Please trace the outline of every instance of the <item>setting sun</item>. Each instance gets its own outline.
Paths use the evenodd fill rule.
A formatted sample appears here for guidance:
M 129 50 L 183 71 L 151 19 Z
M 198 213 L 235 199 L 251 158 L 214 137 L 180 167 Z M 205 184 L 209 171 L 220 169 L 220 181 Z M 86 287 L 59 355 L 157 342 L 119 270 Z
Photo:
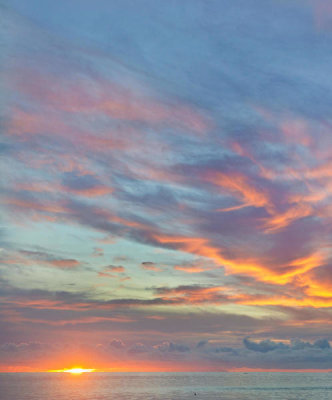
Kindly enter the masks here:
M 93 372 L 96 370 L 94 369 L 85 369 L 77 367 L 69 369 L 56 370 L 48 371 L 51 372 L 63 372 L 73 374 L 79 375 L 83 373 Z

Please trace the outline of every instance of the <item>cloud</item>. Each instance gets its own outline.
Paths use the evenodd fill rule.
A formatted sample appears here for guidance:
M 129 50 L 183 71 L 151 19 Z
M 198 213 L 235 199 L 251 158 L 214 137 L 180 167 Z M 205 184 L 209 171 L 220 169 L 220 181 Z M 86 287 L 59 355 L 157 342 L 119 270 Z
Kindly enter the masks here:
M 209 342 L 206 340 L 201 340 L 203 341 L 199 341 L 196 346 L 196 348 L 202 348 Z
M 135 343 L 135 344 L 131 346 L 128 350 L 128 353 L 131 354 L 143 353 L 147 353 L 149 350 L 148 346 L 147 346 L 142 343 Z
M 41 343 L 35 342 L 31 342 L 33 343 L 21 343 L 17 344 L 13 343 L 6 343 L 1 345 L 0 347 L 0 351 L 10 352 L 27 351 L 38 351 L 42 349 L 43 347 Z
M 277 343 L 273 341 L 269 340 L 265 340 L 257 343 L 252 341 L 251 342 L 249 338 L 244 338 L 243 342 L 246 348 L 253 351 L 264 353 L 278 349 L 286 349 L 290 347 L 288 346 L 287 346 L 282 343 Z
M 216 286 L 206 287 L 198 285 L 186 286 L 185 285 L 172 288 L 164 287 L 160 287 L 155 290 L 157 294 L 163 296 L 164 301 L 171 300 L 185 304 L 199 304 L 203 303 L 220 304 L 226 303 L 230 300 L 231 296 L 227 293 L 228 289 L 222 286 Z
M 110 265 L 105 267 L 104 267 L 103 271 L 98 272 L 98 276 L 100 277 L 111 278 L 119 279 L 121 281 L 129 280 L 131 279 L 130 277 L 125 275 L 125 267 L 121 266 Z
M 248 182 L 248 177 L 239 174 L 233 173 L 224 174 L 220 172 L 209 171 L 205 173 L 204 179 L 211 183 L 228 191 L 241 201 L 242 201 L 242 206 L 246 206 L 263 207 L 269 209 L 273 207 L 269 198 L 268 194 L 264 192 L 264 190 L 255 187 L 252 183 Z
M 93 256 L 96 257 L 102 257 L 104 256 L 104 252 L 103 248 L 97 247 L 95 247 L 93 251 Z
M 8 252 L 4 253 L 0 258 L 4 264 L 11 265 L 31 265 L 29 266 L 38 265 L 48 267 L 54 267 L 60 269 L 67 269 L 78 268 L 81 264 L 81 262 L 75 259 L 60 258 L 55 255 L 44 252 L 39 251 L 35 251 L 19 250 L 20 251 Z
M 175 270 L 182 271 L 187 273 L 192 274 L 200 273 L 212 270 L 216 268 L 215 264 L 214 264 L 203 259 L 199 260 L 199 259 L 192 262 L 183 263 L 179 265 L 175 265 L 174 268 Z
M 314 19 L 315 25 L 319 32 L 320 31 L 331 31 L 332 27 L 332 6 L 328 1 L 322 0 L 315 0 L 311 1 L 314 11 Z
M 64 77 L 56 76 L 47 71 L 37 74 L 33 71 L 26 68 L 13 71 L 11 75 L 17 92 L 25 96 L 32 101 L 49 106 L 58 111 L 89 117 L 100 113 L 111 119 L 123 120 L 132 123 L 139 122 L 154 126 L 163 125 L 170 125 L 197 134 L 204 134 L 210 129 L 211 123 L 201 111 L 190 105 L 178 103 L 174 105 L 167 101 L 163 102 L 151 95 L 147 95 L 147 90 L 138 91 L 138 85 L 127 88 L 124 79 L 122 86 L 119 82 L 109 81 L 101 78 L 92 80 L 87 77 L 83 79 L 78 78 L 69 81 Z
M 158 272 L 163 270 L 161 268 L 156 266 L 155 263 L 147 261 L 141 263 L 142 268 L 149 271 L 153 271 Z
M 164 342 L 160 344 L 153 347 L 162 352 L 179 352 L 181 353 L 190 352 L 190 347 L 186 345 L 182 344 L 178 344 L 171 342 Z
M 121 273 L 125 272 L 125 268 L 122 266 L 108 265 L 110 266 L 105 267 L 105 269 L 103 270 L 115 273 Z
M 101 184 L 95 176 L 91 175 L 78 175 L 68 172 L 64 174 L 63 183 L 64 191 L 68 190 L 69 191 L 76 194 L 81 195 L 88 197 L 92 197 L 101 196 L 112 193 L 114 189 Z
M 125 345 L 123 341 L 118 339 L 113 339 L 109 344 L 109 346 L 117 349 L 121 349 L 125 348 Z
M 63 268 L 71 268 L 76 267 L 81 264 L 76 260 L 72 259 L 63 259 L 59 260 L 52 260 L 48 261 L 50 264 L 56 266 L 54 267 Z
M 322 350 L 331 348 L 328 339 L 320 339 L 314 342 L 315 343 L 306 342 L 299 340 L 292 341 L 290 345 L 270 340 L 264 340 L 257 342 L 252 341 L 248 338 L 246 338 L 242 341 L 247 349 L 252 351 L 264 353 L 277 350 L 301 350 L 309 348 L 310 349 L 320 349 Z

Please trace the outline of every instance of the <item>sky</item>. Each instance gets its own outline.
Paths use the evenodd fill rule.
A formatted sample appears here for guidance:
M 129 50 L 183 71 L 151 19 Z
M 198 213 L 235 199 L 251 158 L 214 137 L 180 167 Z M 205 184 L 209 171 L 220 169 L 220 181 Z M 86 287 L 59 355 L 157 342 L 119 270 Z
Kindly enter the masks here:
M 0 371 L 43 371 L 78 366 L 113 371 L 185 371 L 332 370 L 332 240 L 332 75 L 332 4 L 324 0 L 86 0 L 1 0 L 0 55 L 1 125 L 0 326 Z

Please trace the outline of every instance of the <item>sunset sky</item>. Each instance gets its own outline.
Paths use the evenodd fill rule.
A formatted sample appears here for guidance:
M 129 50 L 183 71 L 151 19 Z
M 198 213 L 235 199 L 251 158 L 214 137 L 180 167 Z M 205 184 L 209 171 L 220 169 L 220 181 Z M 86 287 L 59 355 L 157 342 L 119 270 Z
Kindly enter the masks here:
M 323 0 L 2 0 L 0 36 L 1 133 L 0 322 L 0 371 L 40 371 L 76 367 L 118 371 L 325 370 L 332 369 L 332 211 L 332 2 Z

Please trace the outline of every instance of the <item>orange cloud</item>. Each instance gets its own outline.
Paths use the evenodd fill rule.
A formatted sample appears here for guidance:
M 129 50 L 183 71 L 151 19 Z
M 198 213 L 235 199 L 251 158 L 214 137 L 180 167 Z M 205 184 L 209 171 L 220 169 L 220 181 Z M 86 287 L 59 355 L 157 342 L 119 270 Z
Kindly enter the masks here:
M 100 277 L 117 279 L 121 281 L 124 281 L 132 279 L 128 276 L 124 276 L 125 268 L 122 266 L 115 266 L 111 265 L 106 267 L 105 267 L 103 271 L 99 272 L 98 273 L 99 278 Z
M 175 237 L 164 235 L 155 235 L 154 239 L 160 243 L 165 244 L 182 251 L 209 258 L 219 265 L 225 268 L 227 273 L 246 275 L 251 276 L 260 281 L 265 282 L 269 282 L 278 285 L 282 285 L 293 281 L 295 277 L 305 273 L 325 263 L 327 255 L 324 249 L 320 250 L 301 258 L 296 258 L 284 265 L 280 265 L 276 270 L 272 268 L 269 260 L 265 260 L 269 267 L 262 263 L 262 260 L 236 258 L 232 259 L 223 255 L 223 249 L 215 247 L 210 244 L 208 239 L 187 237 Z
M 121 273 L 125 272 L 125 268 L 122 266 L 109 266 L 104 269 L 115 273 Z
M 332 283 L 328 276 L 320 275 L 320 268 L 309 271 L 309 273 L 304 275 L 299 278 L 299 283 L 303 287 L 305 292 L 307 296 L 312 297 L 324 298 L 328 299 L 332 299 Z
M 266 219 L 266 232 L 274 232 L 284 228 L 290 225 L 293 221 L 312 215 L 313 211 L 312 207 L 306 204 L 299 204 L 292 206 L 282 213 L 274 213 L 271 217 Z
M 212 246 L 208 239 L 193 237 L 158 235 L 154 234 L 153 237 L 158 243 L 165 244 L 182 251 L 201 256 L 206 257 L 214 261 L 216 265 L 224 266 L 227 272 L 231 273 L 251 275 L 261 279 L 268 277 L 271 272 L 265 267 L 252 260 L 239 260 L 227 258 L 223 254 L 223 249 Z
M 225 173 L 215 171 L 211 171 L 204 174 L 204 179 L 209 182 L 213 184 L 222 188 L 243 202 L 243 206 L 265 207 L 269 210 L 273 209 L 273 205 L 270 199 L 268 194 L 262 189 L 258 189 L 254 187 L 254 185 L 250 183 L 248 177 L 239 173 L 232 172 L 227 174 Z
M 110 273 L 102 272 L 98 272 L 98 276 L 100 277 L 107 278 L 118 278 L 117 276 L 109 274 Z
M 270 306 L 293 307 L 300 307 L 323 308 L 330 308 L 332 305 L 332 298 L 328 299 L 321 297 L 299 297 L 301 298 L 293 297 L 276 296 L 274 297 L 251 297 L 246 298 L 243 295 L 243 300 L 239 299 L 237 303 L 245 305 L 264 306 Z
M 149 271 L 154 271 L 159 272 L 163 270 L 160 267 L 156 266 L 156 264 L 152 262 L 142 262 L 141 265 L 142 268 Z

